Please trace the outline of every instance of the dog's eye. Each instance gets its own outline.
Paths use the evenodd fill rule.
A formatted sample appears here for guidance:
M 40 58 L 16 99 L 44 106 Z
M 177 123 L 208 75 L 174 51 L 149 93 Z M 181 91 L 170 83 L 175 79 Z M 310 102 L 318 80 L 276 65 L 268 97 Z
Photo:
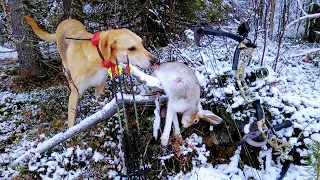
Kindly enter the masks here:
M 130 51 L 133 51 L 137 49 L 135 47 L 131 47 L 127 49 Z
M 196 124 L 199 122 L 198 118 L 197 120 L 196 118 L 193 123 Z

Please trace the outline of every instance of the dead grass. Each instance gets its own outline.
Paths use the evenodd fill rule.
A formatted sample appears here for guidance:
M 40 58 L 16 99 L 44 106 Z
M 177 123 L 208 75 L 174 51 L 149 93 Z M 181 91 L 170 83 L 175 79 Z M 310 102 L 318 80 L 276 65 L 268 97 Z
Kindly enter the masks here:
M 65 76 L 61 73 L 63 72 L 51 71 L 53 72 L 48 72 L 44 75 L 40 76 L 21 76 L 20 73 L 14 78 L 12 87 L 12 91 L 21 93 L 22 92 L 29 92 L 35 89 L 43 89 L 43 90 L 48 88 L 63 85 L 67 85 Z

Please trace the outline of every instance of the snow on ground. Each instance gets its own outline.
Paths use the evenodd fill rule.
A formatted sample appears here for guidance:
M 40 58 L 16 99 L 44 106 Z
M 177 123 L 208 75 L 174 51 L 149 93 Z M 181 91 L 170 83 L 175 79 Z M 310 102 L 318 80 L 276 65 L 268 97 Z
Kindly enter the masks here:
M 35 172 L 39 175 L 32 178 L 51 179 L 77 179 L 80 177 L 87 177 L 84 174 L 98 174 L 99 173 L 91 171 L 90 167 L 98 163 L 107 165 L 106 169 L 116 170 L 119 164 L 120 160 L 113 154 L 105 152 L 101 152 L 97 149 L 92 149 L 89 144 L 95 142 L 82 142 L 75 146 L 67 147 L 65 145 L 66 143 L 55 146 L 57 147 L 48 150 L 43 156 L 30 150 L 35 149 L 44 141 L 55 135 L 38 132 L 44 130 L 40 128 L 46 127 L 53 128 L 50 122 L 43 122 L 40 114 L 44 112 L 42 108 L 47 104 L 52 105 L 62 104 L 66 103 L 68 92 L 67 87 L 56 87 L 50 88 L 44 91 L 35 90 L 29 93 L 14 93 L 6 91 L 0 93 L 0 146 L 1 150 L 0 155 L 0 179 L 12 179 L 16 176 L 25 174 L 26 171 Z M 108 151 L 116 151 L 117 146 L 113 139 L 109 137 L 106 133 L 109 129 L 102 129 L 100 134 L 92 134 L 92 136 L 104 138 L 104 143 L 99 147 Z M 85 104 L 91 104 L 89 112 L 86 116 L 93 114 L 97 110 L 101 109 L 104 102 L 94 107 L 90 98 L 82 100 L 81 106 L 85 106 Z M 31 153 L 28 159 L 24 159 L 15 167 L 11 166 L 12 162 L 25 154 L 27 152 Z M 62 125 L 58 131 L 63 131 L 65 126 L 64 121 Z M 115 131 L 110 121 L 110 131 Z M 107 176 L 113 177 L 115 173 L 111 173 Z M 26 120 L 31 117 L 35 118 L 31 121 Z M 66 109 L 65 105 L 58 107 Z M 55 100 L 58 93 L 59 98 Z M 67 117 L 62 114 L 57 115 Z M 41 127 L 36 125 L 41 123 Z
M 91 148 L 88 142 L 82 142 L 89 145 L 66 147 L 59 145 L 59 148 L 54 148 L 43 155 L 35 154 L 25 162 L 21 162 L 20 166 L 15 168 L 9 166 L 9 164 L 31 148 L 35 148 L 39 143 L 53 136 L 55 134 L 43 134 L 33 137 L 28 137 L 39 129 L 27 130 L 33 126 L 24 121 L 27 110 L 32 117 L 40 113 L 41 103 L 51 102 L 52 92 L 57 90 L 53 88 L 45 91 L 36 90 L 29 93 L 19 94 L 6 91 L 0 92 L 0 142 L 15 141 L 8 146 L 1 147 L 0 158 L 0 178 L 5 179 L 11 179 L 27 170 L 37 172 L 42 179 L 77 179 L 91 173 L 89 168 L 102 161 L 108 170 L 107 177 L 119 179 L 120 165 L 120 159 L 111 153 L 102 152 Z M 270 112 L 273 118 L 272 124 L 278 124 L 286 120 L 293 121 L 293 126 L 282 130 L 276 134 L 283 140 L 287 140 L 293 145 L 297 140 L 297 134 L 294 134 L 294 128 L 302 130 L 305 137 L 304 142 L 310 144 L 320 139 L 320 68 L 311 62 L 304 62 L 304 52 L 311 48 L 319 48 L 314 45 L 287 43 L 281 52 L 281 58 L 278 65 L 278 72 L 273 72 L 272 67 L 276 54 L 276 44 L 268 42 L 263 66 L 269 69 L 269 76 L 265 78 L 252 83 L 250 89 L 255 98 L 259 98 L 261 102 Z M 176 48 L 178 61 L 188 60 L 193 62 L 189 65 L 195 70 L 201 84 L 207 94 L 206 101 L 210 102 L 219 100 L 227 95 L 232 98 L 234 104 L 229 104 L 229 110 L 235 109 L 245 103 L 234 86 L 234 80 L 232 76 L 231 65 L 235 43 L 231 40 L 216 38 L 211 47 L 198 49 L 194 44 L 190 44 L 184 48 Z M 202 180 L 229 179 L 238 180 L 250 177 L 257 179 L 275 179 L 280 172 L 282 166 L 279 161 L 273 161 L 271 157 L 272 150 L 266 147 L 262 148 L 258 159 L 265 159 L 265 163 L 260 171 L 245 164 L 242 170 L 238 167 L 240 148 L 236 151 L 229 164 L 211 164 L 207 162 L 207 157 L 211 155 L 203 143 L 200 134 L 193 134 L 185 140 L 186 144 L 181 147 L 181 154 L 192 154 L 192 162 L 193 168 L 188 172 L 180 172 L 175 175 L 169 176 L 168 179 L 181 179 Z M 291 165 L 285 179 L 308 179 L 310 166 L 303 166 Z M 258 38 L 258 47 L 254 52 L 251 64 L 247 67 L 247 71 L 251 71 L 257 68 L 262 54 L 262 40 Z M 225 75 L 229 84 L 224 87 L 211 88 L 206 85 L 211 83 L 212 79 L 216 79 L 220 75 Z M 252 110 L 246 110 L 242 112 L 234 112 L 232 117 L 236 120 L 241 120 L 247 116 L 254 117 Z M 109 137 L 103 146 L 116 151 L 117 141 Z M 174 157 L 172 153 L 158 159 L 163 163 Z M 111 128 L 106 128 L 101 130 L 97 137 L 106 137 L 105 130 L 117 131 Z M 14 53 L 1 53 L 0 59 L 8 57 L 17 57 Z M 88 115 L 92 114 L 100 108 L 101 104 L 96 107 L 90 108 Z M 300 155 L 305 156 L 310 152 L 305 150 L 299 149 Z M 63 103 L 66 103 L 68 91 L 62 90 L 65 98 Z M 13 139 L 13 132 L 20 135 L 19 140 Z M 164 49 L 162 60 L 168 55 Z M 204 61 L 204 65 L 200 65 L 200 61 Z M 192 31 L 186 32 L 192 36 Z M 156 118 L 157 127 L 159 118 Z M 211 80 L 209 82 L 207 73 Z
M 18 54 L 17 56 L 17 52 L 11 49 L 10 49 L 0 46 L 0 60 L 2 60 L 6 58 L 17 58 Z

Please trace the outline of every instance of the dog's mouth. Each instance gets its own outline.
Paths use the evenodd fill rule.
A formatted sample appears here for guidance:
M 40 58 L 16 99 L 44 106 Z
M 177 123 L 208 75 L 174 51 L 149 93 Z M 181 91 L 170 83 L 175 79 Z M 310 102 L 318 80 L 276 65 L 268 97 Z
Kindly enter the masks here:
M 159 69 L 159 65 L 155 64 L 151 66 L 148 68 L 156 70 Z

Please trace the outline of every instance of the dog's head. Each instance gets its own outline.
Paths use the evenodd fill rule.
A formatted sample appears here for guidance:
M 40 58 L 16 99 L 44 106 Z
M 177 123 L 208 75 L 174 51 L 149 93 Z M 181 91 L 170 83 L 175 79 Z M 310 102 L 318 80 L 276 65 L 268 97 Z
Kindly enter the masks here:
M 148 68 L 153 65 L 158 63 L 157 59 L 153 57 L 153 55 L 145 49 L 142 43 L 142 39 L 137 35 L 131 31 L 127 29 L 120 29 L 116 30 L 110 30 L 101 32 L 100 36 L 99 47 L 102 54 L 105 60 L 110 60 L 114 62 L 117 56 L 118 61 L 123 63 L 127 63 L 127 54 L 129 58 L 130 63 L 141 68 Z

